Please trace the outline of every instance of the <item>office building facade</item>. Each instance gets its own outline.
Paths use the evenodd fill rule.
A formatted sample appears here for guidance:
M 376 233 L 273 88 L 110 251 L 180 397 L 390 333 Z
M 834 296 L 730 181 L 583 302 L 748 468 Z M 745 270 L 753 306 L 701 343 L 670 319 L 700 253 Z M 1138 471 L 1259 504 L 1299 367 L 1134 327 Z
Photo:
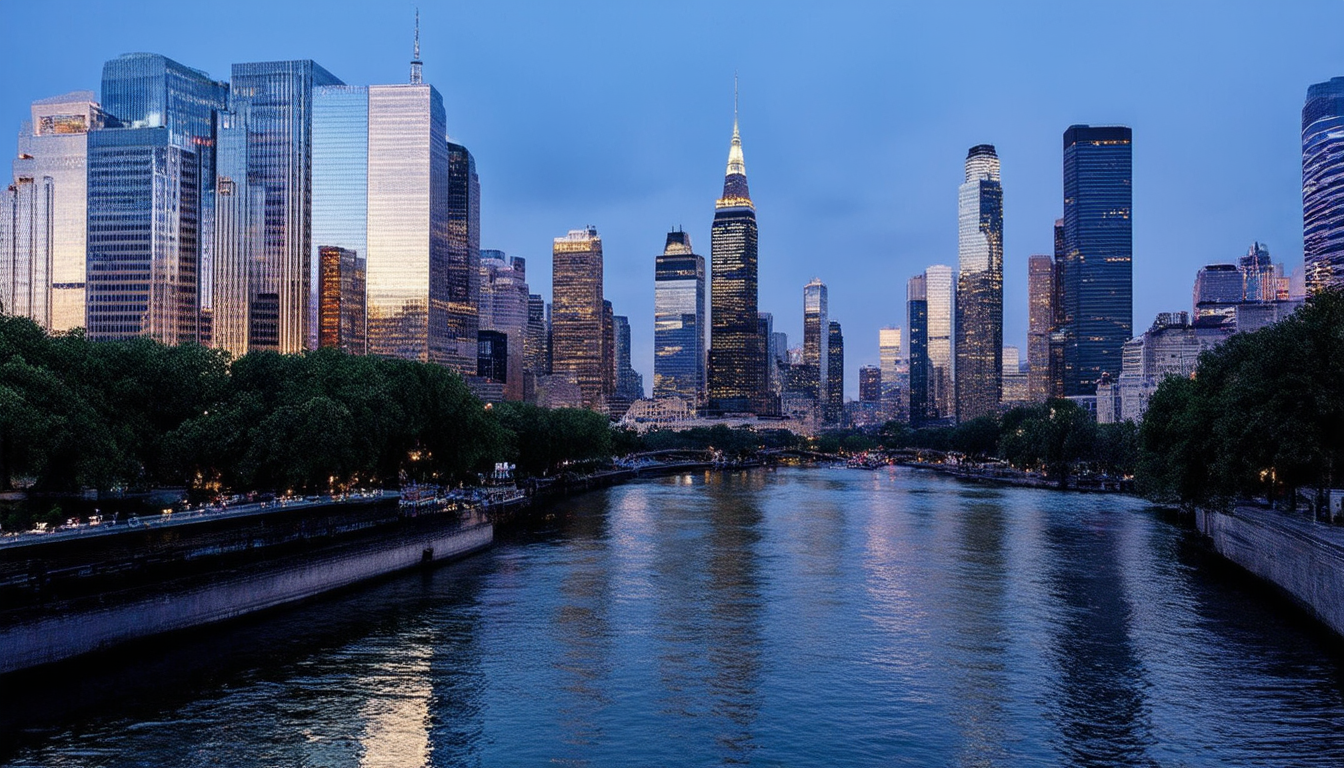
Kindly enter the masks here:
M 654 371 L 653 392 L 654 398 L 677 397 L 687 401 L 693 409 L 702 405 L 705 391 L 706 325 L 705 268 L 703 257 L 694 253 L 689 234 L 679 230 L 668 233 L 664 251 L 655 260 L 654 351 Z
M 828 401 L 829 343 L 829 326 L 827 286 L 817 278 L 813 278 L 804 288 L 803 294 L 804 316 L 804 342 L 801 374 L 804 378 L 806 390 L 823 408 Z
M 928 351 L 928 311 L 926 275 L 920 274 L 909 279 L 907 286 L 907 314 L 909 375 L 908 416 L 910 425 L 918 427 L 930 419 L 932 411 L 929 394 L 931 367 Z
M 832 423 L 841 423 L 844 415 L 844 342 L 841 323 L 831 320 L 827 326 L 827 372 L 824 415 L 825 420 Z
M 1028 257 L 1028 333 L 1027 352 L 1028 372 L 1027 399 L 1032 402 L 1043 402 L 1051 395 L 1050 378 L 1050 337 L 1054 326 L 1055 304 L 1055 272 L 1053 255 L 1039 254 Z
M 963 421 L 996 413 L 1002 393 L 1003 289 L 1003 200 L 999 160 L 993 145 L 978 145 L 970 149 L 965 164 L 965 179 L 958 191 L 959 243 L 959 271 L 957 283 L 955 333 L 955 409 L 958 420 Z
M 1304 259 L 1307 291 L 1311 293 L 1327 288 L 1344 286 L 1344 76 L 1309 86 L 1303 109 L 1301 122 Z
M 465 146 L 449 142 L 448 147 L 448 208 L 446 220 L 447 258 L 445 264 L 446 301 L 445 364 L 454 369 L 469 367 L 477 330 L 481 327 L 478 314 L 481 288 L 480 203 L 480 186 L 474 158 Z M 517 340 L 511 338 L 510 354 L 516 355 L 520 348 Z
M 928 393 L 929 419 L 949 419 L 955 417 L 955 378 L 954 335 L 956 292 L 956 278 L 954 268 L 944 265 L 932 265 L 925 270 L 927 352 L 929 363 L 929 378 Z
M 605 412 L 613 361 L 607 350 L 607 325 L 604 320 L 602 241 L 595 227 L 570 231 L 566 236 L 554 239 L 552 273 L 553 293 L 551 321 L 552 337 L 552 375 L 566 377 L 578 387 L 583 407 Z

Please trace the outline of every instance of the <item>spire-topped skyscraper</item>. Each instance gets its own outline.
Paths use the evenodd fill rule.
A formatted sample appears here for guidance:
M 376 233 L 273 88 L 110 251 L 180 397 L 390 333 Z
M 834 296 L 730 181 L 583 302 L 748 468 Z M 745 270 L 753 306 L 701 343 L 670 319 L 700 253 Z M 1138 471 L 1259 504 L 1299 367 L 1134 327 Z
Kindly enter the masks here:
M 412 84 L 422 84 L 422 62 L 420 56 L 419 36 L 418 7 L 415 13 L 415 29 L 414 34 L 413 57 L 410 67 L 410 78 L 409 82 Z
M 711 333 L 708 372 L 709 410 L 718 413 L 748 412 L 765 413 L 771 411 L 764 374 L 764 342 L 758 330 L 757 225 L 747 182 L 737 114 L 736 83 L 735 79 L 734 123 L 722 197 L 717 201 L 711 236 Z

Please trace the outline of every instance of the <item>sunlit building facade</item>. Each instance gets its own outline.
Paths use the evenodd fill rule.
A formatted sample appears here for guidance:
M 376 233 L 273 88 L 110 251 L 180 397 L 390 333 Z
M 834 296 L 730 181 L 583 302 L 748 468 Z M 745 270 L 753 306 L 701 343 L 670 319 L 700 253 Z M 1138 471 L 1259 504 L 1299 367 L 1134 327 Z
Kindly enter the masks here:
M 828 401 L 829 344 L 828 294 L 826 285 L 818 278 L 814 278 L 804 287 L 803 296 L 804 340 L 801 376 L 806 390 L 823 408 Z
M 614 356 L 607 353 L 607 324 L 604 320 L 602 241 L 595 227 L 570 231 L 566 236 L 554 239 L 552 275 L 553 293 L 551 321 L 552 339 L 552 375 L 565 377 L 577 385 L 583 407 L 605 412 L 608 388 L 614 366 Z
M 1344 76 L 1310 86 L 1302 112 L 1302 179 L 1304 256 L 1307 292 L 1312 293 L 1325 288 L 1344 286 Z
M 678 397 L 687 401 L 693 409 L 702 404 L 705 390 L 705 339 L 706 329 L 705 266 L 703 257 L 693 252 L 690 236 L 683 231 L 668 232 L 664 252 L 655 259 L 654 356 L 653 394 L 655 398 Z
M 201 334 L 201 273 L 209 274 L 211 261 L 210 232 L 213 226 L 216 125 L 217 114 L 226 108 L 228 85 L 158 54 L 126 54 L 104 64 L 101 104 L 119 126 L 89 132 L 86 219 L 86 331 L 91 340 L 108 340 L 147 336 L 167 344 L 197 342 Z
M 1064 214 L 1063 221 L 1064 251 L 1060 271 L 1064 340 L 1064 395 L 1069 396 L 1092 395 L 1103 372 L 1117 380 L 1120 374 L 1122 345 L 1132 337 L 1132 133 L 1130 127 L 1073 125 L 1065 131 L 1063 142 Z
M 707 376 L 709 411 L 717 413 L 762 412 L 766 410 L 766 383 L 763 378 L 765 341 L 759 337 L 758 316 L 758 281 L 757 222 L 748 187 L 738 125 L 735 117 L 722 197 L 717 200 L 711 232 L 711 329 Z
M 1000 163 L 993 145 L 978 145 L 970 149 L 965 164 L 965 182 L 959 186 L 958 203 L 959 227 L 959 268 L 955 307 L 955 409 L 958 420 L 963 421 L 995 413 L 1002 395 L 1003 285 L 1003 194 L 1000 179 Z
M 882 412 L 886 419 L 902 419 L 908 407 L 909 385 L 909 367 L 907 358 L 903 354 L 903 329 L 899 327 L 883 327 L 878 331 L 879 366 L 881 370 L 882 392 Z
M 955 269 L 945 265 L 932 265 L 925 270 L 925 281 L 927 304 L 927 352 L 929 363 L 928 403 L 930 419 L 944 419 L 953 417 L 955 413 L 954 331 L 956 296 Z
M 23 124 L 18 137 L 18 155 L 13 164 L 13 184 L 0 191 L 0 305 L 7 314 L 28 317 L 52 332 L 63 332 L 85 325 L 86 257 L 87 133 L 101 129 L 108 121 L 91 91 L 78 91 L 32 102 L 31 121 Z
M 1050 396 L 1050 339 L 1055 311 L 1055 272 L 1053 255 L 1039 254 L 1028 257 L 1028 343 L 1027 347 L 1028 369 L 1028 401 L 1043 402 Z
M 352 250 L 326 245 L 319 252 L 319 284 L 317 296 L 320 347 L 334 347 L 351 354 L 366 354 L 365 259 Z

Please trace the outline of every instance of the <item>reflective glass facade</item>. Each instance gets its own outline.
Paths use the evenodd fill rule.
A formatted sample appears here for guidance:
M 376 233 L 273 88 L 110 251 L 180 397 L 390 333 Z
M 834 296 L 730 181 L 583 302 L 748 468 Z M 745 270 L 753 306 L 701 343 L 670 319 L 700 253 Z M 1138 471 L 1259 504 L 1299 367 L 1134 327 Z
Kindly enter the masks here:
M 928 312 L 926 275 L 921 274 L 909 279 L 907 289 L 907 323 L 909 343 L 909 399 L 908 412 L 910 424 L 919 426 L 930 418 L 929 386 L 931 375 L 931 367 L 928 352 Z
M 579 387 L 583 407 L 598 410 L 606 409 L 607 386 L 614 363 L 606 353 L 607 328 L 604 319 L 602 241 L 595 228 L 570 231 L 566 236 L 554 239 L 552 273 L 553 295 L 551 320 L 552 342 L 552 373 L 566 377 Z
M 507 378 L 496 379 L 505 383 L 504 396 L 505 400 L 522 400 L 524 395 L 524 349 L 529 313 L 529 289 L 526 280 L 525 260 L 520 257 L 509 258 L 503 251 L 487 250 L 481 252 L 478 278 L 479 292 L 479 310 L 472 313 L 479 318 L 479 330 L 490 330 L 504 333 L 508 338 L 508 351 Z
M 829 363 L 829 328 L 827 286 L 814 277 L 804 288 L 804 337 L 801 378 L 806 392 L 821 405 L 827 403 Z
M 468 365 L 478 329 L 482 327 L 477 308 L 480 301 L 481 284 L 480 209 L 480 185 L 473 156 L 464 146 L 448 143 L 449 208 L 447 217 L 448 237 L 448 258 L 445 264 L 447 292 L 446 327 L 447 365 L 455 368 Z M 510 354 L 517 357 L 522 350 L 519 338 L 510 338 Z
M 963 421 L 995 413 L 1002 396 L 1003 277 L 1003 199 L 998 158 L 993 145 L 978 145 L 970 149 L 965 164 L 965 180 L 959 189 L 959 272 L 957 284 L 955 334 L 955 382 L 957 419 Z
M 1302 175 L 1304 254 L 1307 290 L 1312 293 L 1323 288 L 1344 286 L 1344 76 L 1309 86 L 1302 114 Z
M 947 265 L 932 265 L 925 270 L 926 306 L 926 349 L 929 361 L 928 394 L 929 418 L 938 419 L 952 417 L 955 411 L 954 390 L 954 378 L 953 329 L 955 317 L 956 282 L 954 270 Z
M 879 363 L 881 371 L 882 391 L 882 401 L 886 418 L 900 418 L 902 411 L 908 407 L 904 401 L 908 399 L 909 377 L 909 368 L 907 359 L 902 355 L 902 329 L 898 327 L 879 328 Z
M 826 420 L 833 423 L 838 423 L 843 419 L 844 403 L 844 344 L 841 325 L 835 321 L 828 321 L 827 370 L 825 405 L 824 411 Z
M 689 234 L 681 231 L 668 232 L 664 251 L 655 261 L 654 354 L 653 397 L 681 397 L 694 408 L 703 402 L 705 387 L 705 266 L 703 257 L 693 252 Z
M 1053 325 L 1055 289 L 1054 258 L 1050 255 L 1031 255 L 1028 264 L 1029 319 L 1028 336 L 1028 399 L 1033 402 L 1044 402 L 1050 394 L 1050 336 Z
M 368 220 L 368 183 L 369 104 L 367 87 L 347 86 L 329 86 L 314 88 L 311 150 L 312 162 L 311 181 L 312 197 L 310 242 L 320 264 L 322 252 L 332 249 L 353 254 L 364 266 L 367 291 Z M 364 343 L 367 351 L 367 324 Z
M 763 358 L 765 347 L 758 330 L 758 235 L 754 207 L 749 194 L 738 127 L 735 121 L 722 197 L 717 202 L 711 233 L 711 332 L 707 374 L 709 410 L 718 413 L 761 412 L 767 410 Z
M 364 354 L 366 350 L 366 318 L 365 297 L 366 267 L 364 258 L 350 250 L 332 246 L 325 246 L 319 250 L 319 289 L 317 294 L 319 334 L 319 347 L 334 347 L 351 354 Z
M 1129 127 L 1074 125 L 1064 133 L 1064 234 L 1064 259 L 1059 265 L 1064 319 L 1065 396 L 1092 395 L 1103 372 L 1117 380 L 1120 374 L 1122 346 L 1132 337 L 1132 135 Z

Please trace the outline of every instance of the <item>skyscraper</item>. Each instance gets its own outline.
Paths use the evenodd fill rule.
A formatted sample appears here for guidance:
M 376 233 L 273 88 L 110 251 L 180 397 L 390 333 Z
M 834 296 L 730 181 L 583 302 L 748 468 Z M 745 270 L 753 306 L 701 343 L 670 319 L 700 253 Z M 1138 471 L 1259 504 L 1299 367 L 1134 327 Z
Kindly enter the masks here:
M 146 335 L 168 344 L 198 341 L 202 262 L 209 262 L 208 236 L 214 213 L 215 133 L 217 113 L 226 107 L 227 85 L 158 54 L 137 53 L 123 55 L 104 64 L 102 83 L 102 106 L 121 126 L 88 133 L 86 328 L 90 340 L 122 339 Z
M 613 363 L 606 355 L 606 326 L 604 319 L 602 241 L 595 227 L 570 231 L 565 237 L 555 238 L 553 245 L 552 358 L 552 374 L 565 376 L 578 386 L 584 408 L 606 411 L 606 386 Z
M 1243 299 L 1247 301 L 1275 301 L 1278 297 L 1278 273 L 1273 263 L 1267 246 L 1257 241 L 1250 246 L 1246 255 L 1239 258 L 1239 267 L 1243 280 Z
M 480 299 L 480 185 L 473 156 L 463 145 L 448 143 L 448 195 L 446 283 L 447 287 L 446 326 L 446 364 L 456 369 L 470 368 L 472 350 L 476 349 L 475 336 L 480 324 L 477 310 Z M 509 354 L 515 356 L 520 352 L 519 339 L 510 337 Z
M 927 301 L 927 352 L 929 363 L 929 418 L 938 419 L 951 418 L 955 413 L 953 331 L 955 314 L 956 284 L 955 272 L 951 267 L 944 265 L 932 265 L 925 270 L 925 281 Z
M 827 328 L 827 375 L 825 393 L 825 420 L 836 424 L 842 421 L 844 412 L 844 342 L 840 322 L 829 320 Z
M 1236 306 L 1242 302 L 1244 293 L 1243 275 L 1237 266 L 1232 264 L 1212 264 L 1201 268 L 1197 273 L 1193 293 L 1193 315 L 1196 320 L 1208 317 L 1223 317 L 1229 319 L 1235 319 Z
M 1302 174 L 1304 257 L 1308 293 L 1313 293 L 1324 288 L 1344 286 L 1344 76 L 1309 86 L 1302 114 Z
M 758 335 L 757 224 L 748 186 L 736 113 L 722 197 L 717 200 L 711 235 L 711 332 L 708 365 L 709 410 L 719 413 L 765 411 L 765 384 L 763 377 L 764 341 Z
M 886 327 L 879 329 L 879 362 L 881 371 L 882 393 L 881 402 L 887 419 L 899 419 L 908 407 L 909 369 L 908 362 L 902 355 L 902 329 L 898 327 Z
M 1062 217 L 1054 222 L 1053 283 L 1053 296 L 1052 301 L 1053 315 L 1049 339 L 1049 371 L 1047 393 L 1047 398 L 1061 398 L 1065 396 L 1065 382 L 1070 379 L 1070 362 L 1065 353 L 1071 333 L 1068 329 L 1071 324 L 1071 318 L 1066 313 L 1064 298 L 1063 266 L 1065 262 L 1064 223 Z
M 931 377 L 931 367 L 928 352 L 928 320 L 927 279 L 925 273 L 910 278 L 907 287 L 907 321 L 909 344 L 908 358 L 909 362 L 909 398 L 908 413 L 910 425 L 918 427 L 930 418 L 929 384 Z
M 334 347 L 351 354 L 366 354 L 366 267 L 364 258 L 349 249 L 328 246 L 321 249 L 319 256 L 319 289 L 317 293 L 319 337 L 319 347 Z
M 1061 269 L 1065 370 L 1064 395 L 1092 395 L 1101 374 L 1108 373 L 1114 381 L 1120 376 L 1122 347 L 1132 334 L 1132 135 L 1129 127 L 1073 125 L 1064 134 L 1064 257 Z
M 18 155 L 13 164 L 13 184 L 0 190 L 0 307 L 8 314 L 28 317 L 47 329 L 58 333 L 85 325 L 87 180 L 87 133 L 101 129 L 108 121 L 92 92 L 78 91 L 31 103 L 31 122 L 23 124 L 18 137 Z
M 548 328 L 546 320 L 546 303 L 543 297 L 537 294 L 529 294 L 527 332 L 525 338 L 525 373 L 537 376 L 549 374 Z
M 227 176 L 235 189 L 220 193 L 233 195 L 212 225 L 215 230 L 213 255 L 202 281 L 213 289 L 201 299 L 208 318 L 222 316 L 225 321 L 246 318 L 246 348 L 294 353 L 319 346 L 320 255 L 312 241 L 312 150 L 313 88 L 341 84 L 340 80 L 311 60 L 235 64 L 232 68 L 228 122 L 221 118 L 221 141 L 217 148 L 218 164 L 231 170 Z M 239 135 L 241 140 L 222 140 L 225 126 Z M 247 287 L 230 286 L 229 282 L 245 278 Z M 245 185 L 246 194 L 236 194 L 239 184 Z M 233 247 L 236 242 L 247 242 L 247 248 Z
M 859 400 L 864 403 L 873 404 L 880 404 L 882 399 L 882 372 L 879 366 L 866 365 L 859 368 Z
M 813 278 L 804 288 L 804 324 L 803 369 L 802 374 L 809 392 L 823 411 L 828 402 L 829 342 L 829 326 L 827 286 L 817 278 Z
M 616 315 L 613 318 L 614 327 L 616 382 L 615 394 L 628 407 L 629 403 L 642 398 L 644 394 L 642 376 L 632 368 L 631 345 L 631 331 L 628 317 Z
M 996 412 L 1002 393 L 1003 279 L 1003 202 L 999 160 L 993 145 L 977 145 L 969 150 L 965 163 L 965 181 L 960 185 L 958 199 L 959 223 L 959 274 L 957 286 L 955 336 L 956 417 L 963 421 Z
M 703 257 L 693 252 L 689 235 L 682 231 L 668 232 L 664 252 L 655 259 L 654 352 L 653 397 L 680 397 L 693 407 L 698 407 L 703 401 L 705 385 L 705 267 Z
M 479 330 L 489 330 L 503 333 L 507 338 L 507 355 L 506 376 L 492 379 L 504 384 L 504 399 L 519 402 L 525 396 L 524 369 L 524 351 L 528 320 L 529 289 L 527 284 L 525 259 L 518 257 L 508 258 L 504 252 L 495 250 L 480 251 L 478 285 L 479 308 L 472 313 L 479 318 Z
M 1050 337 L 1055 311 L 1054 305 L 1055 289 L 1054 258 L 1050 255 L 1031 255 L 1028 264 L 1029 319 L 1027 352 L 1028 356 L 1028 399 L 1032 402 L 1044 402 L 1050 395 Z

